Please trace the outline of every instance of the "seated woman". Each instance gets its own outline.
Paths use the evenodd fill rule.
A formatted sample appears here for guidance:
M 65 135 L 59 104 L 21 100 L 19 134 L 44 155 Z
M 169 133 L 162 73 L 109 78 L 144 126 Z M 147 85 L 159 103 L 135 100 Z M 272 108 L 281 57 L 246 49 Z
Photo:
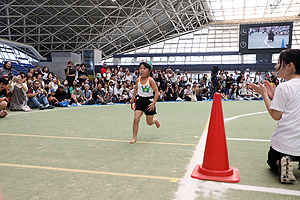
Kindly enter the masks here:
M 95 101 L 92 97 L 92 91 L 88 89 L 91 87 L 87 84 L 85 84 L 84 87 L 83 93 L 83 97 L 86 103 L 86 105 L 90 105 L 95 104 Z
M 48 86 L 49 90 L 48 93 L 50 93 L 53 88 L 55 91 L 58 89 L 58 81 L 56 75 L 54 75 L 54 78 L 49 82 Z
M 13 111 L 31 111 L 31 109 L 27 104 L 26 97 L 26 93 L 28 90 L 27 85 L 25 82 L 25 77 L 23 77 L 20 75 L 16 76 L 18 77 L 13 77 L 12 81 L 10 81 L 8 85 L 8 89 L 13 92 L 11 97 L 10 106 L 10 110 Z

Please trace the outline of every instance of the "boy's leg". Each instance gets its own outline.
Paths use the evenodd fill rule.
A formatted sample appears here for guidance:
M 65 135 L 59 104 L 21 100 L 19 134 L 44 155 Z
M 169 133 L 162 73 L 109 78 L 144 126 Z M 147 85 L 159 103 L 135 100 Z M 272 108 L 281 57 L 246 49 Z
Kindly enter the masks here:
M 153 115 L 146 115 L 146 120 L 148 125 L 150 126 L 154 124 L 155 124 L 158 129 L 160 127 L 160 123 L 157 118 L 158 117 L 154 117 L 153 119 Z
M 143 114 L 143 111 L 139 110 L 136 110 L 134 115 L 133 130 L 133 139 L 130 141 L 128 142 L 132 144 L 136 142 L 137 140 L 137 136 L 139 125 L 140 119 Z
M 52 104 L 54 103 L 55 99 L 55 97 L 50 96 L 48 99 L 49 104 L 53 105 Z

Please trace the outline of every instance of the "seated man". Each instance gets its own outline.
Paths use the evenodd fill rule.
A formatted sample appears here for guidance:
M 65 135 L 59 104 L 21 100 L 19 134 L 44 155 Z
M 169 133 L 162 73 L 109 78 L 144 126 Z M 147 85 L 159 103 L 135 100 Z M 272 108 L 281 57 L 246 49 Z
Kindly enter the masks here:
M 0 118 L 4 118 L 8 114 L 6 110 L 7 104 L 8 104 L 7 93 L 5 86 L 6 86 L 5 84 L 5 80 L 2 78 L 0 78 Z
M 51 105 L 50 105 L 47 99 L 46 92 L 45 90 L 41 89 L 40 88 L 40 84 L 38 80 L 35 80 L 33 83 L 33 87 L 28 90 L 28 95 L 27 93 L 28 98 L 29 98 L 27 103 L 30 108 L 39 108 L 40 110 L 47 109 L 52 109 L 55 107 Z
M 105 95 L 104 91 L 102 89 L 102 84 L 100 83 L 98 83 L 97 88 L 98 89 L 94 90 L 93 96 L 97 104 L 105 104 L 103 96 Z
M 72 91 L 71 98 L 71 103 L 78 104 L 76 105 L 81 106 L 83 104 L 85 104 L 83 96 L 83 93 L 80 87 L 80 85 L 81 84 L 77 83 L 74 90 Z
M 56 92 L 55 97 L 58 101 L 58 103 L 59 101 L 58 106 L 64 107 L 67 107 L 69 105 L 69 101 L 67 97 L 68 96 L 65 90 L 64 86 L 60 85 L 59 84 L 58 89 Z

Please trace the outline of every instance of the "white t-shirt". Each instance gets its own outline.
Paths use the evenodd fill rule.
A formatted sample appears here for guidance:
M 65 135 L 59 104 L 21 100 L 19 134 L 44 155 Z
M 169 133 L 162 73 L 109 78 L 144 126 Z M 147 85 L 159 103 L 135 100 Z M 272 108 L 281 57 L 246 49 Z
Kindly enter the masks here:
M 129 80 L 130 82 L 133 81 L 133 76 L 131 75 L 127 76 L 129 75 L 126 75 L 125 81 Z
M 294 156 L 300 156 L 300 79 L 294 78 L 286 82 L 279 84 L 275 91 L 274 97 L 270 107 L 272 109 L 283 112 L 281 119 L 279 120 L 276 128 L 271 138 L 271 144 L 274 149 L 282 153 Z

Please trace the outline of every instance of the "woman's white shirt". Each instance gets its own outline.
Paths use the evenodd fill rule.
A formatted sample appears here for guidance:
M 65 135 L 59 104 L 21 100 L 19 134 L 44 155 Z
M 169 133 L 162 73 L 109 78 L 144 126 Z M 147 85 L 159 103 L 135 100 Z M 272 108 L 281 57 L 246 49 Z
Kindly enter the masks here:
M 270 107 L 271 109 L 283 112 L 281 119 L 278 121 L 277 126 L 271 138 L 271 144 L 274 149 L 282 153 L 295 156 L 300 156 L 300 79 L 294 78 L 286 82 L 279 84 L 275 91 L 274 97 Z

